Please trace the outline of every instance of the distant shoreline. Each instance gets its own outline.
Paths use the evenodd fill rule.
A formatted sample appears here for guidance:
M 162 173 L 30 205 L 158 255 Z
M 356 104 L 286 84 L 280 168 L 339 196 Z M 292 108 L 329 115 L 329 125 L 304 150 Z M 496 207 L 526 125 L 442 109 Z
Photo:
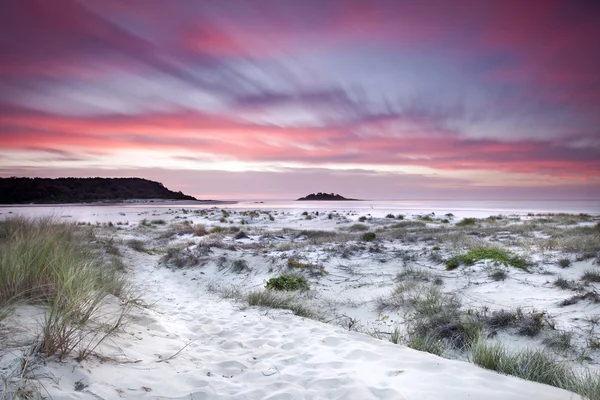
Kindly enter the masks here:
M 155 205 L 159 206 L 166 205 L 183 206 L 188 205 L 192 206 L 197 205 L 218 205 L 237 204 L 239 201 L 213 200 L 176 200 L 162 199 L 148 200 L 142 199 L 140 200 L 106 201 L 91 202 L 81 203 L 83 202 L 71 203 L 29 203 L 25 204 L 21 203 L 5 204 L 1 204 L 0 207 L 70 207 L 93 206 L 116 206 Z

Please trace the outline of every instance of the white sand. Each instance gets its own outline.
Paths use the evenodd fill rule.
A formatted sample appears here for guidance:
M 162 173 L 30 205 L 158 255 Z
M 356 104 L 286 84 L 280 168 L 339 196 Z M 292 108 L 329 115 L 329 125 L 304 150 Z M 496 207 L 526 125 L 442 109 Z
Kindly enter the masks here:
M 105 399 L 128 398 L 167 399 L 447 399 L 580 399 L 577 395 L 552 387 L 498 374 L 462 361 L 449 360 L 335 326 L 295 316 L 286 311 L 249 308 L 207 292 L 206 283 L 211 280 L 224 285 L 245 281 L 246 287 L 262 287 L 266 278 L 269 255 L 244 255 L 254 268 L 250 275 L 227 274 L 213 266 L 173 271 L 157 264 L 161 256 L 135 252 L 123 245 L 125 256 L 130 265 L 128 274 L 134 286 L 140 290 L 142 300 L 149 308 L 135 308 L 131 322 L 122 334 L 104 343 L 98 351 L 103 357 L 93 357 L 80 363 L 71 359 L 61 362 L 50 360 L 33 371 L 48 396 L 54 399 Z M 140 237 L 133 225 L 142 218 L 171 218 L 182 215 L 165 208 L 149 209 L 130 207 L 83 207 L 70 209 L 62 216 L 67 220 L 99 222 L 130 222 L 120 234 L 125 238 Z M 511 272 L 516 278 L 502 287 L 464 285 L 454 278 L 456 289 L 464 289 L 473 302 L 489 301 L 498 304 L 528 303 L 537 295 L 533 292 L 524 292 L 519 285 L 532 277 Z M 377 284 L 366 285 L 363 290 L 339 284 L 349 277 L 333 270 L 321 283 L 320 290 L 332 298 L 347 296 L 360 300 L 390 289 Z M 287 210 L 285 216 L 276 218 L 276 222 L 253 222 L 274 228 L 285 226 L 316 229 L 336 229 L 337 222 L 322 218 L 312 221 L 304 221 L 297 210 Z M 22 330 L 13 338 L 20 342 L 32 337 L 40 317 L 39 309 L 29 306 L 20 308 L 7 322 L 14 330 L 18 324 Z M 15 348 L 0 352 L 0 374 L 7 376 L 19 364 L 23 348 Z M 394 273 L 389 265 L 381 265 L 363 273 L 363 280 L 386 282 Z M 190 215 L 194 221 L 215 225 L 217 221 Z M 527 282 L 528 288 L 545 285 L 543 276 L 538 283 Z M 473 270 L 469 280 L 485 278 Z M 351 214 L 353 220 L 366 213 L 362 210 Z M 556 304 L 540 295 L 540 303 Z

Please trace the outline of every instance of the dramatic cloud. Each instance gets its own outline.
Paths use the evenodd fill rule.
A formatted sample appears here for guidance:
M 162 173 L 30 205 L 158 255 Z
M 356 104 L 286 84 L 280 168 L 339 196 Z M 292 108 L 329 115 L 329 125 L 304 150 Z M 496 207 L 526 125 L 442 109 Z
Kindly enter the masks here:
M 481 187 L 495 179 L 506 187 L 577 187 L 577 194 L 600 194 L 600 7 L 596 1 L 541 0 L 537 1 L 359 1 L 345 0 L 292 2 L 275 0 L 179 2 L 172 4 L 157 0 L 142 1 L 8 0 L 0 12 L 0 165 L 3 175 L 37 175 L 49 166 L 63 172 L 147 168 L 160 161 L 164 170 L 236 171 L 249 186 L 261 179 L 257 171 L 270 171 L 282 176 L 312 171 L 316 183 L 335 171 L 363 169 L 391 176 L 436 176 L 431 186 L 450 190 L 448 185 Z M 374 175 L 357 175 L 352 178 L 373 194 Z M 403 180 L 416 188 L 418 180 Z

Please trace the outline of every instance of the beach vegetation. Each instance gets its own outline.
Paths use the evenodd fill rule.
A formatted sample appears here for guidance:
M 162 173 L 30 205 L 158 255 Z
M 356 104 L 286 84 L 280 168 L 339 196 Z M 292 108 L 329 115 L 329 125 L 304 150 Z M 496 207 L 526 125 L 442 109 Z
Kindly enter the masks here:
M 352 232 L 356 232 L 365 231 L 369 230 L 369 227 L 366 225 L 357 223 L 348 227 L 348 230 Z
M 249 292 L 246 296 L 246 300 L 250 306 L 256 306 L 277 309 L 283 309 L 292 311 L 293 314 L 303 317 L 312 319 L 321 320 L 320 316 L 316 310 L 309 306 L 306 298 L 299 295 L 297 291 L 281 291 L 264 289 L 262 290 L 256 290 Z
M 463 219 L 455 224 L 456 226 L 460 227 L 471 226 L 475 225 L 478 221 L 478 219 L 474 218 L 463 218 Z
M 508 275 L 506 271 L 502 269 L 494 269 L 491 273 L 489 277 L 495 281 L 502 281 L 506 279 Z
M 528 262 L 526 259 L 520 256 L 503 249 L 494 247 L 476 247 L 464 254 L 455 256 L 446 261 L 446 270 L 452 270 L 458 267 L 461 263 L 465 265 L 470 266 L 479 261 L 487 259 L 495 261 L 496 263 L 514 267 L 529 272 L 527 268 Z
M 121 326 L 126 314 L 126 309 L 122 308 L 122 313 L 102 324 L 97 322 L 104 299 L 109 295 L 125 296 L 125 281 L 122 274 L 104 260 L 102 250 L 89 241 L 95 237 L 88 228 L 81 228 L 73 224 L 58 222 L 51 218 L 31 219 L 16 217 L 0 221 L 0 305 L 9 311 L 17 302 L 30 302 L 46 305 L 46 310 L 41 330 L 40 342 L 36 349 L 45 356 L 65 357 L 77 349 L 79 359 L 84 359 L 105 339 Z
M 471 348 L 471 358 L 474 364 L 484 368 L 508 375 L 519 377 L 523 379 L 553 386 L 577 393 L 586 399 L 592 400 L 600 398 L 600 375 L 596 372 L 592 372 L 588 370 L 581 371 L 570 366 L 545 350 L 533 349 L 528 349 L 512 352 L 499 342 L 490 343 L 481 335 Z
M 241 273 L 246 271 L 249 270 L 248 262 L 246 260 L 242 259 L 235 259 L 231 264 L 231 270 L 236 273 Z
M 139 239 L 130 239 L 127 243 L 132 249 L 138 252 L 146 252 L 148 251 L 146 247 L 145 246 L 145 242 Z
M 303 276 L 297 275 L 281 275 L 274 278 L 270 278 L 267 283 L 265 287 L 266 289 L 279 290 L 291 291 L 296 290 L 309 290 L 309 284 Z
M 373 232 L 366 232 L 361 236 L 361 240 L 366 242 L 370 242 L 375 240 L 376 238 L 376 234 Z
M 589 269 L 583 272 L 585 273 L 583 274 L 581 279 L 586 282 L 589 283 L 596 283 L 600 282 L 600 271 L 595 269 Z
M 571 260 L 568 258 L 562 258 L 558 260 L 558 263 L 561 268 L 566 268 L 570 266 L 571 264 Z

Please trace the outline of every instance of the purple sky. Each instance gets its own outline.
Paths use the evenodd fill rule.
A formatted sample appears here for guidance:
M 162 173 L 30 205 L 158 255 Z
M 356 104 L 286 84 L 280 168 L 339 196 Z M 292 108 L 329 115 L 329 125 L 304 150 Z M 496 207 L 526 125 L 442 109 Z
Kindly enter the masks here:
M 0 13 L 0 176 L 138 176 L 160 181 L 170 188 L 204 198 L 294 198 L 315 191 L 339 192 L 350 197 L 390 199 L 417 198 L 600 198 L 600 3 L 592 0 L 563 1 L 331 0 L 211 1 L 4 0 Z

